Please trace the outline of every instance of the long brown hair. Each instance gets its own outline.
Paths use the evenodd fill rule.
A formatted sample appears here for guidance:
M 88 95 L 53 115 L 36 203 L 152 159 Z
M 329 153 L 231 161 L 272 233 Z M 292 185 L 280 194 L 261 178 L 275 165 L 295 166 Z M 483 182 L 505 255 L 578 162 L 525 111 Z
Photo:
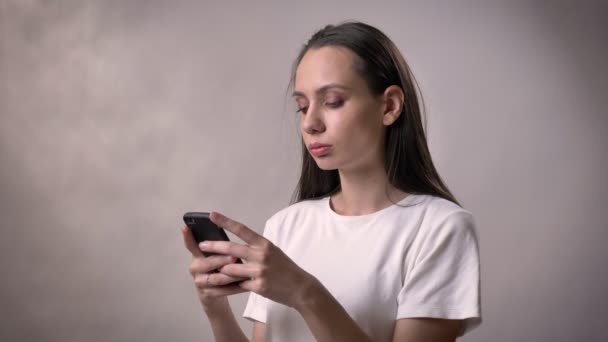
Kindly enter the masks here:
M 306 52 L 310 49 L 315 49 L 327 46 L 338 46 L 350 49 L 358 58 L 355 64 L 356 69 L 366 81 L 370 90 L 373 95 L 381 95 L 388 86 L 395 85 L 400 86 L 406 96 L 401 114 L 395 122 L 387 127 L 385 145 L 385 168 L 390 184 L 406 193 L 435 195 L 460 205 L 442 180 L 435 168 L 427 144 L 426 134 L 422 124 L 422 116 L 424 112 L 418 102 L 424 103 L 419 93 L 419 88 L 408 65 L 396 46 L 386 35 L 376 28 L 367 24 L 352 21 L 334 25 L 328 25 L 316 32 L 302 48 L 293 65 L 290 83 L 290 89 L 294 87 L 296 70 Z M 292 197 L 292 203 L 310 199 L 323 197 L 340 190 L 339 170 L 323 170 L 318 167 L 302 142 L 302 167 L 299 181 Z

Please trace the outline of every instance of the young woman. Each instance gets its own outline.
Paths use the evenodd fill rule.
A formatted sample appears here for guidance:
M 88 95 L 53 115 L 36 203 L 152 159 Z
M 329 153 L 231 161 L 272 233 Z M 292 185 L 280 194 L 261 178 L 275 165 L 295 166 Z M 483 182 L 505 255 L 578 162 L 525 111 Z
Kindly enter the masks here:
M 436 171 L 428 149 L 414 79 L 404 59 L 394 44 L 377 28 L 358 22 L 349 22 L 335 26 L 329 25 L 314 34 L 296 58 L 292 78 L 293 96 L 298 108 L 302 138 L 303 164 L 294 204 L 273 215 L 266 223 L 263 237 L 242 224 L 215 212 L 211 216 L 212 221 L 242 238 L 245 244 L 215 241 L 196 245 L 187 227 L 183 228 L 184 240 L 193 257 L 190 269 L 202 304 L 212 326 L 216 341 L 249 341 L 238 325 L 227 300 L 227 295 L 251 291 L 244 316 L 254 322 L 252 341 L 452 341 L 481 322 L 479 255 L 475 224 L 471 212 L 461 208 Z M 222 254 L 205 258 L 200 250 Z M 244 264 L 233 263 L 236 258 L 246 259 Z

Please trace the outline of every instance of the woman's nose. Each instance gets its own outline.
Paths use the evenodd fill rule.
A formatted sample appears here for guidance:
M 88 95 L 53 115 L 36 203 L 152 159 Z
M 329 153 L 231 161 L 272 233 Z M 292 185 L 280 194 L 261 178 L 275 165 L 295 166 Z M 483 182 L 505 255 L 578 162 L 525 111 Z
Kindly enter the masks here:
M 315 106 L 310 105 L 306 113 L 302 114 L 301 121 L 301 127 L 303 131 L 309 134 L 313 134 L 323 132 L 325 128 L 321 115 L 320 110 Z

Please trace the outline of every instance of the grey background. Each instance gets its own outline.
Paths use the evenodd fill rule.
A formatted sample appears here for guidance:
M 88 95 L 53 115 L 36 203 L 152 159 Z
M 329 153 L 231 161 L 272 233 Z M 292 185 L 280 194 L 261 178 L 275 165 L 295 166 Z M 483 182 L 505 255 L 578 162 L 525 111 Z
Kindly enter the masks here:
M 487 2 L 483 1 L 379 2 L 300 2 L 72 1 L 0 1 L 0 222 L 2 230 L 0 241 L 0 341 L 211 341 L 209 324 L 199 304 L 187 269 L 190 259 L 179 234 L 184 210 L 219 210 L 261 232 L 265 219 L 287 205 L 298 177 L 298 130 L 292 103 L 286 95 L 290 66 L 300 46 L 322 25 L 355 18 L 379 27 L 398 44 L 418 79 L 428 106 L 429 145 L 438 170 L 463 205 L 475 214 L 481 238 L 484 324 L 463 341 L 605 341 L 608 312 L 607 233 L 607 78 L 607 2 Z M 235 314 L 241 315 L 247 296 L 242 294 L 230 298 Z M 240 325 L 250 334 L 252 324 L 240 318 Z

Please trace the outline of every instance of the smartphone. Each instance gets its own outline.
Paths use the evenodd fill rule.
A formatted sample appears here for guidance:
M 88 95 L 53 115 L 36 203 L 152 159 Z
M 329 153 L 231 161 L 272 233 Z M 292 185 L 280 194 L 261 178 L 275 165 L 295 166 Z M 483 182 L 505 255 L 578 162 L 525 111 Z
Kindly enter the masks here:
M 185 223 L 190 229 L 197 244 L 203 241 L 209 240 L 214 241 L 230 241 L 225 231 L 210 220 L 208 212 L 188 212 L 184 214 L 183 219 Z M 205 257 L 217 254 L 217 253 L 202 252 Z M 235 263 L 242 263 L 242 259 L 238 258 Z

